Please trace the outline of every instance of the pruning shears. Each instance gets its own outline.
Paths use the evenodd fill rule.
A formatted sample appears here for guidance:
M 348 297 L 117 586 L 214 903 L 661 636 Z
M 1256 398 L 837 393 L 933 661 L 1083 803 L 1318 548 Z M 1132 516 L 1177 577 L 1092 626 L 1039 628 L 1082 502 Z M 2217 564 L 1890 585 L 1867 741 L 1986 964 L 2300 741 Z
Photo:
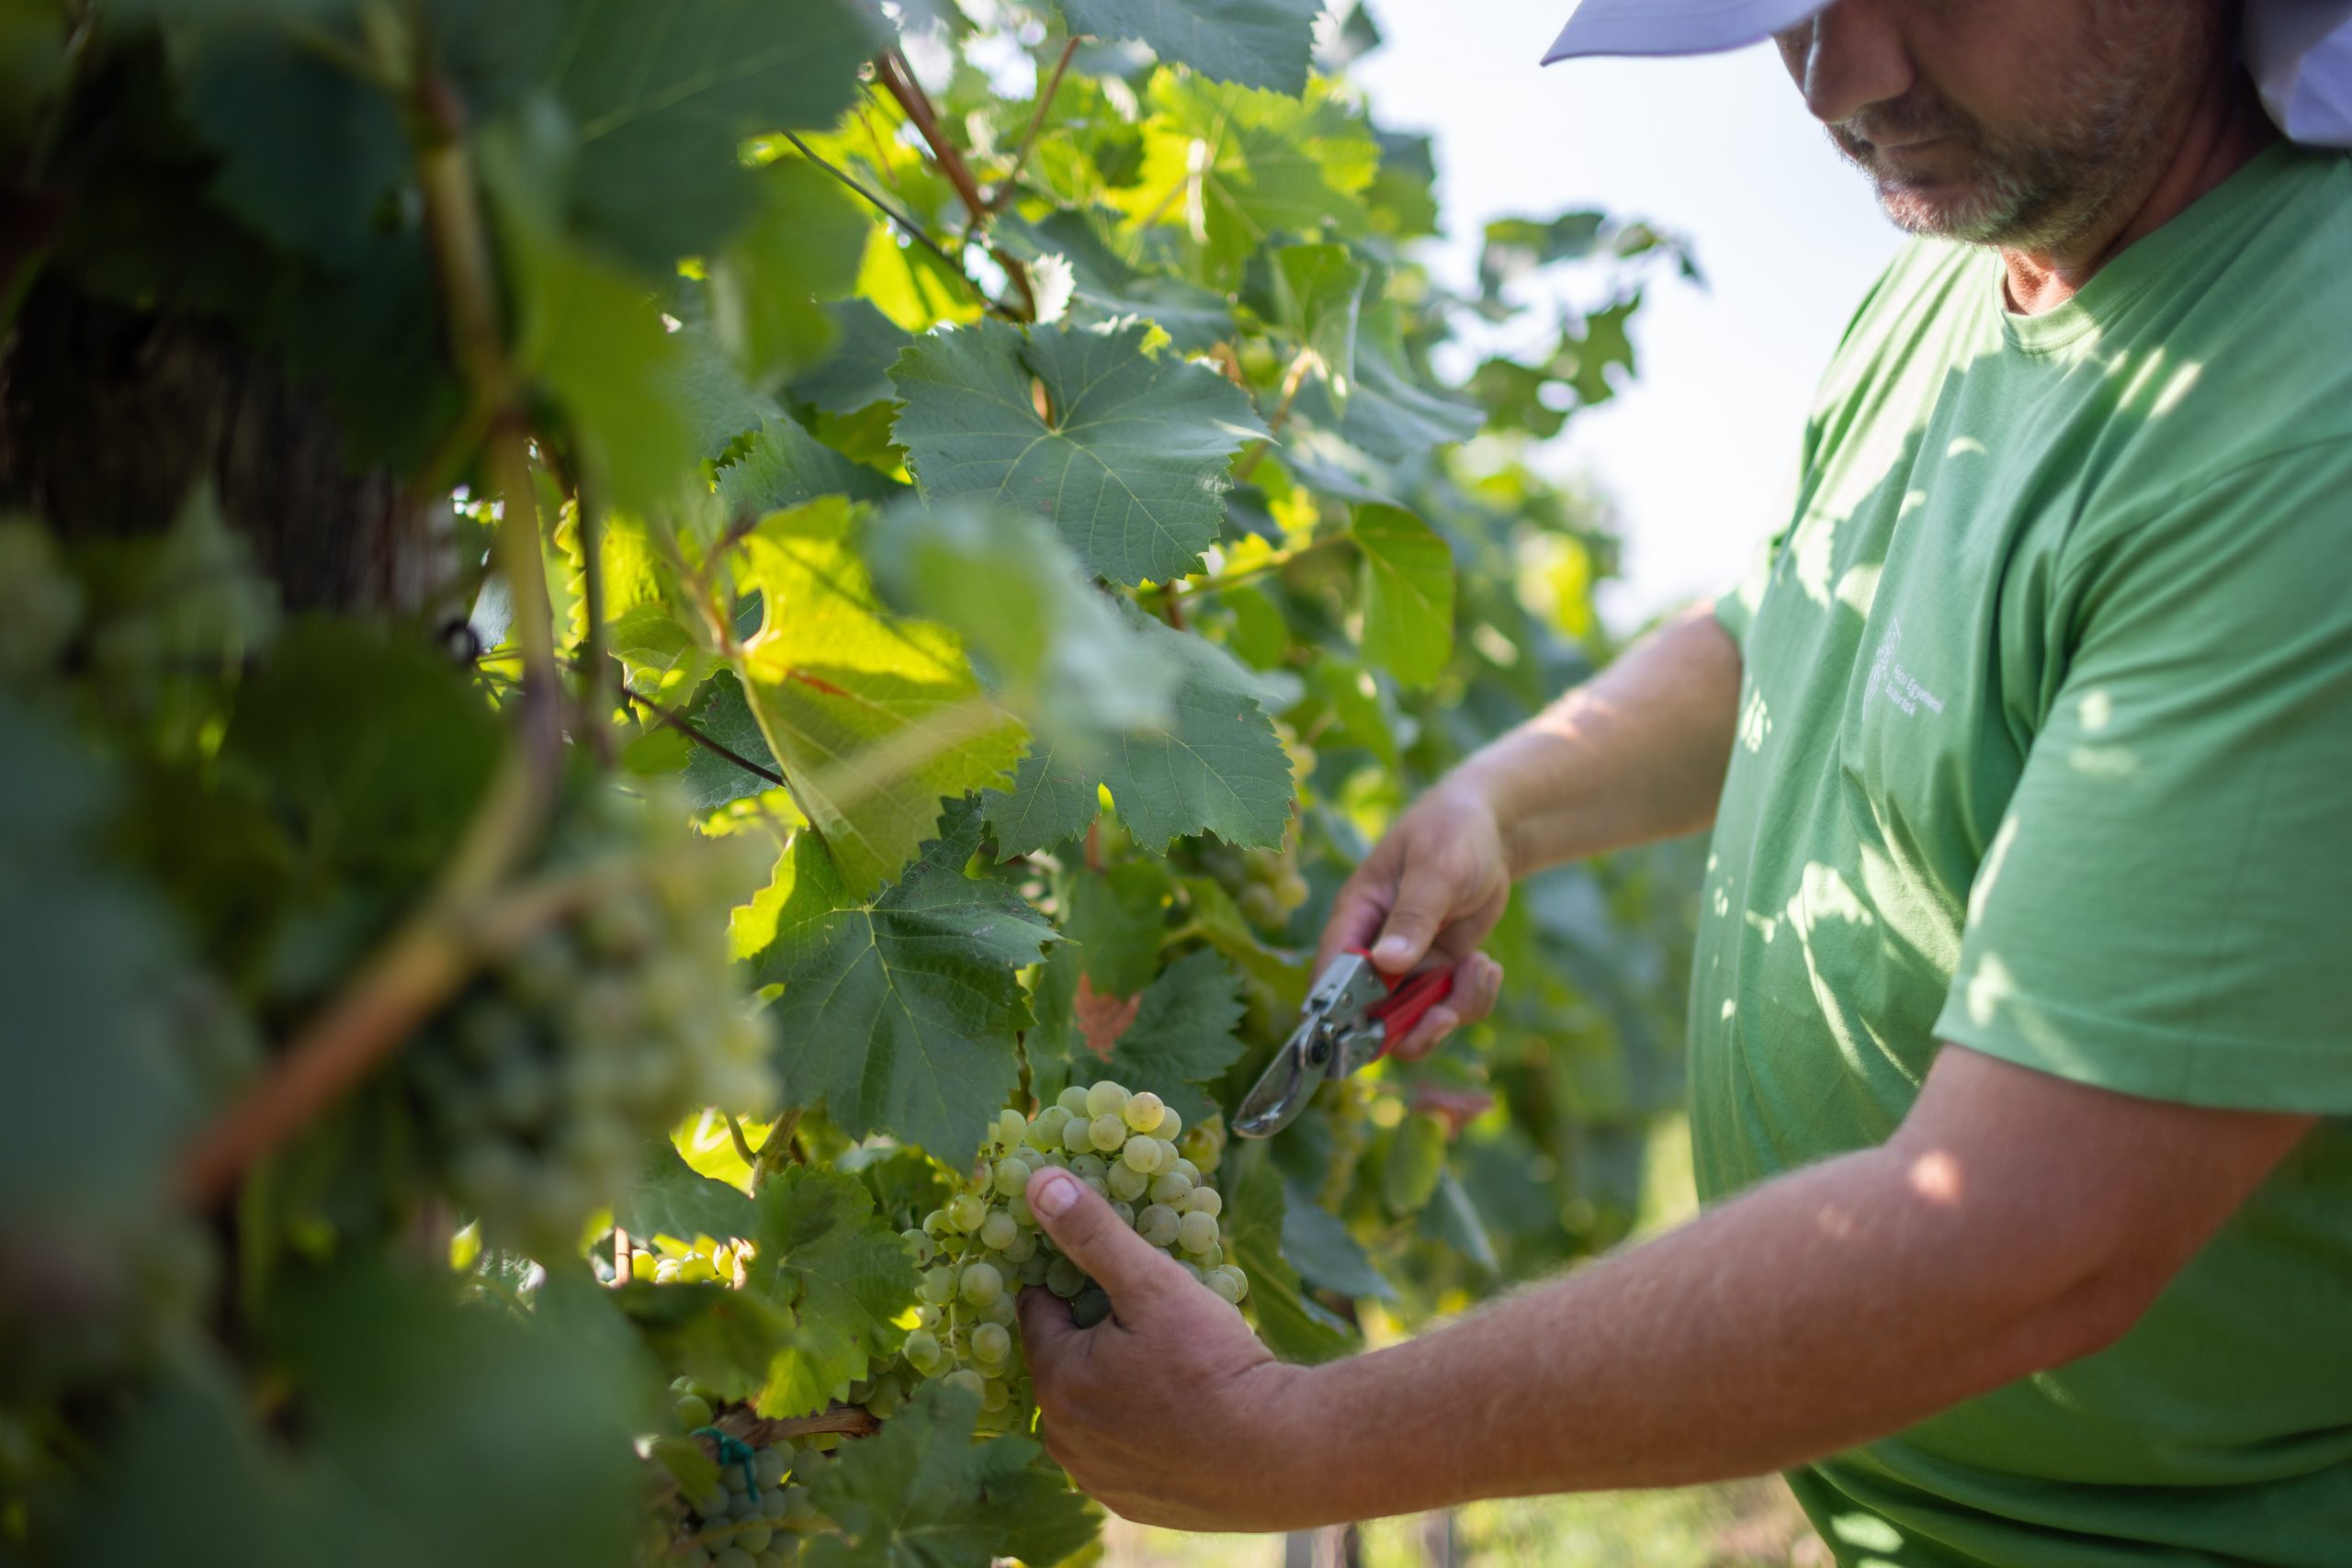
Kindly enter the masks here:
M 1451 967 L 1425 971 L 1392 979 L 1374 967 L 1366 950 L 1350 948 L 1330 964 L 1310 990 L 1295 1031 L 1241 1102 L 1232 1123 L 1234 1132 L 1247 1137 L 1270 1137 L 1295 1118 L 1322 1081 L 1352 1074 L 1383 1055 L 1393 1043 L 1407 1036 L 1430 1009 L 1451 994 L 1453 976 Z

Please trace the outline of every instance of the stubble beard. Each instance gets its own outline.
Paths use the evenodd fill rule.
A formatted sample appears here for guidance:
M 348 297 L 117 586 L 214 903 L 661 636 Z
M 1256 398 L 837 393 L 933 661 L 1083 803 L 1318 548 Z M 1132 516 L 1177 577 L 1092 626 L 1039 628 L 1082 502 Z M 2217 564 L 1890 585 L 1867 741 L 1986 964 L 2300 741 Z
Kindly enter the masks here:
M 2177 85 L 2179 55 L 2174 39 L 2152 40 L 2148 29 L 2127 27 L 2100 30 L 2106 48 L 2083 51 L 2052 99 L 2064 108 L 2042 120 L 2032 136 L 1996 133 L 1939 98 L 1925 97 L 1873 107 L 1867 116 L 1826 127 L 1834 144 L 1871 182 L 1887 218 L 1907 232 L 2015 250 L 2058 250 L 2098 227 L 2105 215 L 2139 182 L 2153 160 Z M 1957 174 L 1947 165 L 1934 179 L 1907 176 L 1892 168 L 1878 144 L 1948 137 L 1962 155 Z

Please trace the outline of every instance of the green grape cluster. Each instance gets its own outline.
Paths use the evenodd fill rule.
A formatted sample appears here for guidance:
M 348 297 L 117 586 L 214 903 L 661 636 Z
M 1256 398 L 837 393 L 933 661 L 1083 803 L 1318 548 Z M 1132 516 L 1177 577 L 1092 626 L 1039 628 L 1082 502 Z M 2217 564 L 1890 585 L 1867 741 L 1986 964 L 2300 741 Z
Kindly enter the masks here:
M 799 1560 L 804 1537 L 825 1527 L 807 1484 L 819 1467 L 831 1461 L 826 1450 L 839 1439 L 829 1434 L 754 1449 L 749 1461 L 720 1462 L 718 1482 L 707 1492 L 685 1499 L 673 1521 L 673 1534 L 658 1562 L 665 1568 L 782 1568 Z M 709 1390 L 683 1378 L 673 1384 L 680 1430 L 689 1433 L 710 1425 L 714 1400 Z
M 649 1238 L 632 1248 L 629 1258 L 630 1275 L 636 1280 L 659 1283 L 736 1282 L 741 1269 L 755 1252 L 749 1241 L 722 1243 L 706 1235 L 683 1244 L 664 1235 Z
M 1110 1311 L 1107 1296 L 1041 1229 L 1024 1197 L 1030 1176 L 1049 1164 L 1065 1168 L 1100 1195 L 1147 1241 L 1175 1258 L 1193 1276 L 1227 1302 L 1238 1303 L 1248 1292 L 1247 1275 L 1225 1258 L 1219 1224 L 1223 1198 L 1208 1179 L 1222 1150 L 1222 1122 L 1187 1133 L 1179 1115 L 1155 1094 L 1106 1081 L 1066 1089 L 1033 1119 L 1010 1109 L 1000 1114 L 966 1189 L 903 1235 L 924 1270 L 916 1326 L 902 1351 L 913 1371 L 965 1386 L 981 1398 L 984 1427 L 1011 1426 L 1028 1404 L 1027 1379 L 1013 1345 L 1014 1296 L 1021 1286 L 1043 1286 L 1070 1302 L 1082 1326 L 1100 1321 Z M 1210 1156 L 1206 1168 L 1185 1153 L 1187 1147 Z
M 1305 904 L 1311 891 L 1299 869 L 1295 847 L 1238 851 L 1214 845 L 1203 852 L 1204 865 L 1234 899 L 1245 917 L 1264 931 L 1278 931 L 1285 928 L 1293 912 Z
M 589 1214 L 631 1181 L 639 1148 L 696 1106 L 755 1110 L 773 1098 L 765 1024 L 749 1011 L 729 951 L 728 919 L 745 880 L 732 840 L 703 840 L 682 806 L 665 800 L 639 803 L 609 790 L 588 798 L 582 821 L 566 823 L 570 863 L 642 867 L 568 919 L 546 931 L 469 988 L 407 1056 L 407 1070 L 454 1199 L 482 1218 L 485 1232 L 542 1257 L 575 1248 Z

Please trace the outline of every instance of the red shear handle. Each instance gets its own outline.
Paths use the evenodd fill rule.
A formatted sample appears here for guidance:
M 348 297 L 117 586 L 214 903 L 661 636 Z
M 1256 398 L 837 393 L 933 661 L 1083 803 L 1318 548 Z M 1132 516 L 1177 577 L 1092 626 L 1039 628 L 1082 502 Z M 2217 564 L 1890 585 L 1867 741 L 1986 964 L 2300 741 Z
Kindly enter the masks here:
M 1381 977 L 1389 989 L 1389 996 L 1366 1010 L 1366 1017 L 1384 1025 L 1381 1053 L 1384 1056 L 1392 1044 L 1408 1036 L 1430 1010 L 1451 994 L 1453 983 L 1453 969 L 1450 966 L 1392 978 L 1383 974 Z M 1351 948 L 1351 952 L 1371 960 L 1368 951 Z

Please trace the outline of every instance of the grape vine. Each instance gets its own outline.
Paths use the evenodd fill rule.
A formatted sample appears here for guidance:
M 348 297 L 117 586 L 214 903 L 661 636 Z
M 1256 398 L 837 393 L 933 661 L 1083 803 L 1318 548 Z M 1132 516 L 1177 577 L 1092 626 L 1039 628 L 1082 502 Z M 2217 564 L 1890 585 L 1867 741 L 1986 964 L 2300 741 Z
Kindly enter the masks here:
M 145 1533 L 101 1527 L 130 1483 L 186 1562 L 295 1568 L 328 1541 L 373 1567 L 1061 1563 L 1101 1522 L 1038 1444 L 1014 1303 L 1038 1288 L 1095 1321 L 1108 1303 L 1025 1211 L 1027 1177 L 1065 1166 L 1290 1359 L 1324 1359 L 1616 1239 L 1629 1224 L 1645 1119 L 1673 1102 L 1685 852 L 1673 847 L 1536 878 L 1494 935 L 1513 987 L 1467 1041 L 1330 1088 L 1278 1139 L 1227 1146 L 1223 1118 L 1292 1027 L 1334 890 L 1407 799 L 1608 655 L 1591 604 L 1616 549 L 1604 509 L 1546 478 L 1537 448 L 1633 371 L 1627 318 L 1691 259 L 1670 234 L 1594 212 L 1491 224 L 1468 282 L 1435 265 L 1437 149 L 1378 123 L 1346 69 L 1378 37 L 1363 8 L 1232 0 L 1212 30 L 1142 0 L 14 0 L 0 20 L 0 1559 L 107 1566 L 153 1551 Z

